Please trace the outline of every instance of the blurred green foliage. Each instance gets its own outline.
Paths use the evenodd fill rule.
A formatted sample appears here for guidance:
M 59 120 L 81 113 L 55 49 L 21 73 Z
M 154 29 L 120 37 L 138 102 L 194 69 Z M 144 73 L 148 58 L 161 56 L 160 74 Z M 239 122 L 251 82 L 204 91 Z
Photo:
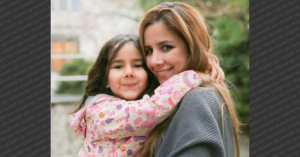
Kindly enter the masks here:
M 65 63 L 59 73 L 60 73 L 61 76 L 84 75 L 87 75 L 90 68 L 92 64 L 91 62 L 88 62 L 83 59 L 74 59 L 70 62 Z M 85 89 L 86 81 L 62 81 L 58 83 L 57 91 L 56 89 L 55 93 L 58 94 L 83 94 Z
M 220 60 L 223 69 L 225 73 L 226 80 L 228 80 L 232 86 L 229 86 L 241 121 L 244 123 L 249 124 L 249 0 L 180 0 L 198 9 L 202 15 L 206 18 L 207 25 L 209 26 L 211 35 L 213 40 L 214 48 L 216 54 Z M 150 1 L 139 0 L 140 5 L 144 11 L 145 11 L 161 3 L 167 1 L 161 0 L 148 0 Z M 249 133 L 248 126 L 241 128 L 247 133 Z M 172 0 L 168 1 L 172 3 Z

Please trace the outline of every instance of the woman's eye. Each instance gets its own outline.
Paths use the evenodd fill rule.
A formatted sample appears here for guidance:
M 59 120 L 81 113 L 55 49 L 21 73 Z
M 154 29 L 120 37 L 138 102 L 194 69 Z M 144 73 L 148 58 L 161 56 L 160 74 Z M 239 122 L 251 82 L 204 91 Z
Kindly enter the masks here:
M 152 52 L 152 49 L 147 49 L 146 51 L 145 49 L 146 55 L 152 54 L 153 50 Z
M 163 48 L 164 51 L 167 51 L 173 48 L 173 47 L 168 45 L 164 45 Z

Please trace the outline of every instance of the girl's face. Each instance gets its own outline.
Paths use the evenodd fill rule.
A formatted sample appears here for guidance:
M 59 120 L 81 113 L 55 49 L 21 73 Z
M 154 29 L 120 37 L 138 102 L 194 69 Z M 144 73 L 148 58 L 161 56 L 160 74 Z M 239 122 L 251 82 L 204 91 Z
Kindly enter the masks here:
M 162 22 L 158 22 L 151 25 L 146 28 L 144 34 L 145 49 L 146 55 L 146 59 L 147 65 L 150 70 L 158 79 L 161 84 L 172 76 L 185 70 L 184 68 L 187 63 L 188 59 L 188 53 L 186 45 L 183 39 L 167 27 Z
M 112 60 L 109 71 L 108 80 L 108 84 L 111 90 L 115 95 L 125 99 L 128 100 L 134 100 L 144 92 L 147 86 L 147 84 L 148 78 L 147 73 L 142 66 L 142 57 L 139 51 L 132 42 L 129 42 L 124 44 L 122 48 L 120 49 Z

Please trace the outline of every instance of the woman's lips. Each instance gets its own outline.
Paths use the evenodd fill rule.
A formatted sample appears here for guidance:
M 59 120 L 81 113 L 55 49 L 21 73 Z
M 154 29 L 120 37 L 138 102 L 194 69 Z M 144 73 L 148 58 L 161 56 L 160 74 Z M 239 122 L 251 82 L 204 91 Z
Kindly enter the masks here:
M 156 71 L 156 72 L 158 76 L 162 76 L 171 70 L 173 68 L 170 68 L 166 70 Z

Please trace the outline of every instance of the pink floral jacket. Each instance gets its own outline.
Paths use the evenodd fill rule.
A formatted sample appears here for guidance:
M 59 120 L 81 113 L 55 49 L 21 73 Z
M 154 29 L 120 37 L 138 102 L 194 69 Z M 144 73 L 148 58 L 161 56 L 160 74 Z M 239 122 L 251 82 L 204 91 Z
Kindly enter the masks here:
M 78 156 L 83 157 L 96 157 L 94 156 L 105 157 L 135 156 L 137 151 L 143 143 L 147 134 L 158 124 L 170 116 L 174 108 L 188 91 L 202 83 L 201 79 L 196 72 L 189 70 L 176 75 L 175 75 L 162 84 L 155 90 L 155 94 L 151 97 L 145 95 L 141 100 L 131 101 L 122 100 L 105 94 L 99 94 L 89 98 L 86 102 L 84 107 L 77 112 L 69 115 L 69 120 L 74 132 L 76 136 L 84 141 L 84 145 L 80 150 Z

